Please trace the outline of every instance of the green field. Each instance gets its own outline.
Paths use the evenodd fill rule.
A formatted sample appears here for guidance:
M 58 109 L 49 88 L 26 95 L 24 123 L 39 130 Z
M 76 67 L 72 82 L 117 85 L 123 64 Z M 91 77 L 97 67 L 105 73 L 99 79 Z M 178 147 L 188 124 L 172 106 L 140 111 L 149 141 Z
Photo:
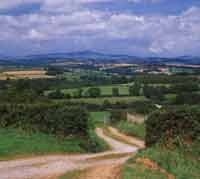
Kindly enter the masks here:
M 170 103 L 171 101 L 171 103 L 175 102 L 176 98 L 177 95 L 175 94 L 169 94 L 165 95 L 165 97 L 166 101 Z
M 129 89 L 128 85 L 112 85 L 108 86 L 98 86 L 101 90 L 101 94 L 107 96 L 111 96 L 112 94 L 112 88 L 117 87 L 115 88 L 119 88 L 119 94 L 122 95 L 129 95 Z M 64 90 L 60 90 L 65 94 L 71 94 L 73 97 L 73 93 L 77 91 L 79 89 L 62 89 Z M 83 90 L 83 94 L 87 92 L 86 91 L 91 87 L 86 87 L 82 88 Z M 48 92 L 50 91 L 46 92 L 46 94 L 50 93 Z
M 137 137 L 144 140 L 145 138 L 145 125 L 143 124 L 138 124 L 130 122 L 124 121 L 120 121 L 115 127 L 119 129 L 121 132 L 131 136 Z
M 91 119 L 94 123 L 95 124 L 97 125 L 102 124 L 109 121 L 110 117 L 111 117 L 111 113 L 107 111 L 103 111 L 99 112 L 92 112 L 90 113 L 90 117 Z
M 135 83 L 128 83 L 126 84 L 109 85 L 95 86 L 96 87 L 100 88 L 102 97 L 103 96 L 112 96 L 112 89 L 114 88 L 118 88 L 119 90 L 119 95 L 124 96 L 128 96 L 129 94 L 129 87 Z M 74 96 L 74 92 L 75 93 L 80 89 L 76 88 L 71 88 L 73 89 L 62 89 L 61 91 L 65 94 L 71 94 L 69 95 Z M 77 80 L 81 77 L 75 73 L 67 72 L 66 75 L 68 79 L 73 79 Z M 83 90 L 83 96 L 86 96 L 86 93 L 89 88 L 92 88 L 89 86 L 88 86 L 80 88 Z M 151 84 L 151 85 L 156 87 L 157 86 L 163 86 L 168 87 L 171 85 L 167 84 Z M 47 91 L 46 90 L 44 94 L 47 95 L 51 92 L 53 91 L 51 90 Z
M 94 152 L 98 152 L 106 150 L 108 146 L 105 143 L 105 142 L 98 138 L 94 131 L 90 129 L 90 138 L 89 140 L 85 140 L 79 137 L 72 137 L 60 138 L 53 135 L 49 135 L 37 132 L 35 133 L 30 134 L 20 130 L 14 129 L 0 129 L 0 160 L 4 160 L 11 159 L 18 157 L 24 157 L 28 156 L 41 155 L 61 153 L 75 153 Z
M 48 135 L 41 133 L 28 134 L 22 131 L 21 131 L 14 129 L 0 129 L 0 160 L 2 160 L 6 158 L 11 158 L 19 156 L 24 156 L 29 155 L 27 156 L 33 155 L 53 153 L 66 153 L 64 152 L 80 153 L 84 152 L 84 150 L 81 146 L 82 141 L 78 138 L 72 137 L 63 139 L 59 139 L 56 137 L 52 135 Z
M 75 81 L 79 81 L 81 78 L 81 76 L 94 76 L 109 77 L 109 75 L 101 71 L 88 70 L 78 69 L 74 69 L 73 71 L 69 72 L 63 72 L 65 73 L 61 76 L 68 80 Z

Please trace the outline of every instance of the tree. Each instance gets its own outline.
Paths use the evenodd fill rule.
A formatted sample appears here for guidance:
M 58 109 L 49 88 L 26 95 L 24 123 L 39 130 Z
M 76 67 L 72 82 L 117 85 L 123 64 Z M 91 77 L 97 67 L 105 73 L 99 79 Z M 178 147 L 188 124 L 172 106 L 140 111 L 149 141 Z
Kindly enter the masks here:
M 60 91 L 62 90 L 57 89 L 57 90 L 48 94 L 48 97 L 52 99 L 63 99 L 65 95 L 63 95 L 65 94 Z
M 104 100 L 102 105 L 103 109 L 108 108 L 110 108 L 112 104 L 111 104 L 109 100 Z
M 187 82 L 175 84 L 171 86 L 172 93 L 173 92 L 177 93 L 186 92 L 190 92 L 199 91 L 199 83 L 197 82 L 190 81 L 192 82 Z
M 83 94 L 83 89 L 81 87 L 79 90 L 78 88 L 77 94 L 79 98 L 81 98 Z
M 66 94 L 65 95 L 66 100 L 67 99 L 71 99 L 71 95 L 72 94 L 68 93 Z
M 52 66 L 49 66 L 47 69 L 47 70 L 46 74 L 50 76 L 62 75 L 64 72 L 65 71 L 61 68 Z
M 119 88 L 115 87 L 113 88 L 112 89 L 112 95 L 115 96 L 119 96 Z
M 132 96 L 140 96 L 140 93 L 141 87 L 140 83 L 136 82 L 135 81 L 134 85 L 130 86 L 129 89 L 129 95 Z
M 87 91 L 87 95 L 88 93 L 89 97 L 96 98 L 101 96 L 101 89 L 99 88 L 89 88 Z
M 165 88 L 161 87 L 156 87 L 148 85 L 144 85 L 143 90 L 144 96 L 151 99 L 160 101 L 164 99 L 164 94 Z

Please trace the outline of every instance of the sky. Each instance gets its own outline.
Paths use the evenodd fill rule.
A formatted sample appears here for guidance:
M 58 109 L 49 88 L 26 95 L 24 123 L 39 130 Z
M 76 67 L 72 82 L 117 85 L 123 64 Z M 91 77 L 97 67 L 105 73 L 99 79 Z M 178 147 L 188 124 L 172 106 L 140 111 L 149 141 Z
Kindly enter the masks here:
M 17 56 L 31 54 L 37 54 L 66 52 L 83 51 L 88 50 L 105 53 L 134 55 L 141 56 L 166 56 L 166 57 L 187 55 L 200 56 L 200 0 L 0 0 L 0 54 L 13 56 Z

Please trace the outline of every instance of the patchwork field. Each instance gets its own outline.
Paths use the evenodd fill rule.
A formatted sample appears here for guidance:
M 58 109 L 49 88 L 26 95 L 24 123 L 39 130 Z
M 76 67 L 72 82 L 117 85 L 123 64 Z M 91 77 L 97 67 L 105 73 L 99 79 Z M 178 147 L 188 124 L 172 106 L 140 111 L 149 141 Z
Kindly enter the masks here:
M 20 79 L 27 78 L 31 79 L 42 78 L 53 78 L 50 76 L 46 75 L 46 71 L 44 70 L 24 70 L 20 71 L 7 71 L 0 73 L 0 80 L 5 80 L 9 78 L 10 79 Z
M 128 95 L 129 93 L 128 88 L 129 88 L 127 84 L 127 86 L 123 85 L 112 85 L 108 86 L 97 86 L 101 89 L 101 93 L 102 95 L 111 96 L 112 94 L 112 88 L 119 88 L 119 94 L 122 95 Z M 72 95 L 74 95 L 72 94 L 78 90 L 76 89 L 65 89 L 61 91 L 66 94 L 68 93 Z M 83 91 L 84 94 L 88 89 L 90 87 L 84 87 L 83 89 L 84 93 Z

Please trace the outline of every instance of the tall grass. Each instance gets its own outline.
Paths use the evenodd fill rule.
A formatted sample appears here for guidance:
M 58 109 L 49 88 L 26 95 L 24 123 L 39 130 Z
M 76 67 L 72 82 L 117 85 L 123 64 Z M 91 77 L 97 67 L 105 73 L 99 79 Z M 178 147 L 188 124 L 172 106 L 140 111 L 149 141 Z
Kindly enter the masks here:
M 116 126 L 120 131 L 128 135 L 137 137 L 144 140 L 145 138 L 145 126 L 144 124 L 140 124 L 124 121 L 120 121 Z

